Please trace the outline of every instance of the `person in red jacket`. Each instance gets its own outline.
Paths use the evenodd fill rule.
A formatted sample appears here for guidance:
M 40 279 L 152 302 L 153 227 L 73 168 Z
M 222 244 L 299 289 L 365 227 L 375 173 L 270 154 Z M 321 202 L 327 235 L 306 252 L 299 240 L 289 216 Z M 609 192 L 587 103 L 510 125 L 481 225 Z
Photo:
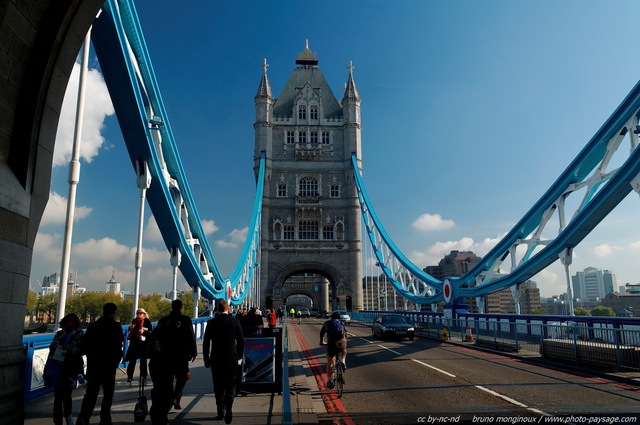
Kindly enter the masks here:
M 277 322 L 277 318 L 276 314 L 274 310 L 269 310 L 267 315 L 268 319 L 268 324 L 269 328 L 275 328 Z

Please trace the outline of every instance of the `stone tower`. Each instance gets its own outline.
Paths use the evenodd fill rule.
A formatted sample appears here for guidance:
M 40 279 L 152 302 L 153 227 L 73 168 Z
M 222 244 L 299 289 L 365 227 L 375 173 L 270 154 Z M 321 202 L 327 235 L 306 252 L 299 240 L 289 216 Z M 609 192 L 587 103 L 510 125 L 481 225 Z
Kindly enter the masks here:
M 361 139 L 360 100 L 353 77 L 353 67 L 349 65 L 349 72 L 342 100 L 337 100 L 319 68 L 316 53 L 310 51 L 307 43 L 305 50 L 297 56 L 296 65 L 278 98 L 273 97 L 267 74 L 266 59 L 256 98 L 255 147 L 256 174 L 260 153 L 266 154 L 266 173 L 263 199 L 260 272 L 262 305 L 267 308 L 283 306 L 289 295 L 308 295 L 319 309 L 337 308 L 357 311 L 362 308 L 362 287 L 360 221 L 360 209 L 354 183 L 351 157 L 354 152 L 361 168 Z M 299 278 L 313 276 L 310 282 Z M 287 282 L 292 275 L 298 277 Z

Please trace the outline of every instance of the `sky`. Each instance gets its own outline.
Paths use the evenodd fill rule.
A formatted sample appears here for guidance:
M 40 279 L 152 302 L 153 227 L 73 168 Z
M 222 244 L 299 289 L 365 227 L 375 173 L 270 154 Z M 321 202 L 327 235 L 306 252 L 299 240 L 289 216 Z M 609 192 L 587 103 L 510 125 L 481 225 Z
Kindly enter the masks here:
M 194 199 L 216 259 L 224 275 L 230 274 L 238 258 L 250 219 L 255 191 L 253 164 L 255 99 L 265 57 L 273 96 L 278 97 L 308 39 L 310 50 L 317 53 L 320 68 L 337 98 L 341 99 L 350 60 L 361 100 L 363 179 L 376 212 L 396 245 L 420 268 L 435 264 L 452 249 L 471 250 L 481 257 L 511 229 L 553 183 L 640 79 L 640 55 L 636 54 L 640 30 L 636 18 L 637 1 L 610 2 L 586 0 L 492 1 L 378 0 L 303 2 L 284 1 L 188 2 L 154 1 L 153 6 L 137 1 L 138 13 L 159 85 Z M 81 173 L 78 187 L 70 269 L 77 272 L 78 282 L 89 290 L 103 290 L 113 271 L 125 290 L 133 291 L 139 196 L 132 167 L 96 59 L 92 51 L 81 150 Z M 39 290 L 42 277 L 60 271 L 78 74 L 77 64 L 66 95 L 56 141 L 50 197 L 36 240 L 31 277 L 33 290 Z M 639 282 L 640 230 L 638 223 L 640 200 L 634 191 L 575 249 L 571 274 L 590 266 L 614 272 L 620 285 Z M 141 284 L 142 294 L 170 292 L 173 280 L 169 256 L 147 206 Z M 566 292 L 564 270 L 558 261 L 534 278 L 544 297 Z

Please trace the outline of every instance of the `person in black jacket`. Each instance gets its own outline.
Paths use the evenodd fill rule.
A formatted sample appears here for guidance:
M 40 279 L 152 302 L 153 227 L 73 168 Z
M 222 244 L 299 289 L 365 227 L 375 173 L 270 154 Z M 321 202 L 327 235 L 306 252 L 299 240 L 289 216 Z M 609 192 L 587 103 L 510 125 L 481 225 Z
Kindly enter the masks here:
M 167 415 L 173 404 L 174 391 L 173 380 L 177 377 L 176 389 L 182 394 L 181 380 L 186 381 L 189 370 L 188 363 L 195 360 L 197 356 L 197 347 L 191 318 L 181 313 L 182 307 L 182 300 L 173 300 L 171 313 L 159 320 L 152 334 L 158 351 L 151 356 L 149 367 L 153 384 L 153 388 L 151 392 L 152 404 L 149 414 L 153 425 L 165 425 L 168 421 Z
M 230 315 L 228 302 L 223 300 L 218 303 L 217 309 L 218 315 L 208 322 L 204 333 L 203 350 L 204 364 L 207 368 L 211 367 L 213 384 L 216 401 L 218 420 L 224 418 L 226 424 L 232 423 L 232 407 L 236 389 L 237 371 L 237 366 L 241 364 L 244 350 L 244 338 L 242 328 L 237 320 Z
M 100 413 L 100 425 L 112 425 L 111 408 L 114 396 L 116 371 L 122 358 L 124 337 L 121 324 L 115 320 L 115 313 L 118 307 L 113 303 L 108 303 L 103 306 L 103 316 L 88 327 L 81 341 L 81 352 L 87 356 L 87 385 L 80 412 L 75 425 L 87 425 L 95 407 L 100 387 L 104 390 Z

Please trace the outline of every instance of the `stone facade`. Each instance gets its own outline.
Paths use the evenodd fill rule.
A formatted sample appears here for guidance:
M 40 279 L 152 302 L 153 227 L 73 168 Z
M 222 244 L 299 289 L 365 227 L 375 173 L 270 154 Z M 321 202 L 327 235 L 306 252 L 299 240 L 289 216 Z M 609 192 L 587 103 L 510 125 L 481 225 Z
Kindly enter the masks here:
M 60 110 L 69 76 L 85 35 L 101 6 L 103 1 L 89 0 L 50 1 L 46 0 L 0 1 L 0 127 L 0 381 L 0 416 L 3 424 L 22 424 L 24 415 L 22 406 L 24 353 L 22 342 L 23 322 L 29 284 L 33 246 L 41 217 L 48 199 L 54 143 Z
M 267 75 L 266 61 L 256 97 L 255 148 L 256 174 L 261 153 L 266 155 L 266 170 L 262 212 L 261 279 L 261 302 L 266 307 L 278 307 L 286 303 L 286 296 L 296 293 L 309 295 L 319 309 L 328 309 L 328 301 L 335 308 L 359 310 L 362 306 L 361 269 L 360 212 L 354 181 L 351 160 L 352 153 L 356 155 L 360 165 L 361 149 L 360 101 L 355 85 L 351 67 L 343 99 L 339 102 L 334 96 L 318 66 L 316 55 L 307 47 L 298 57 L 295 67 L 278 98 L 273 98 Z M 330 287 L 311 285 L 307 288 L 286 288 L 285 283 L 290 276 L 302 273 L 313 273 L 324 278 Z

